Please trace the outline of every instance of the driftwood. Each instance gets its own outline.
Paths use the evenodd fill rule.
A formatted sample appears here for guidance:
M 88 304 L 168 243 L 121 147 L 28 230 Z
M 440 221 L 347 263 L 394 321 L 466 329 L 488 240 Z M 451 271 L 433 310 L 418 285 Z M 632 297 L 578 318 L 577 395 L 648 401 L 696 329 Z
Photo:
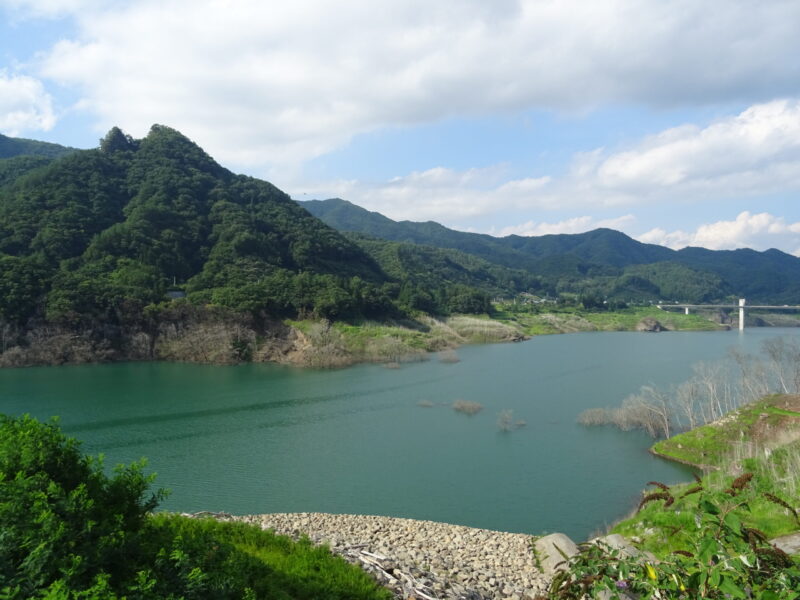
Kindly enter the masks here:
M 343 554 L 361 563 L 391 586 L 402 589 L 403 597 L 412 597 L 424 600 L 438 600 L 431 589 L 417 580 L 411 575 L 400 570 L 394 566 L 389 566 L 384 563 L 392 561 L 388 557 L 365 550 L 354 546 L 347 548 Z

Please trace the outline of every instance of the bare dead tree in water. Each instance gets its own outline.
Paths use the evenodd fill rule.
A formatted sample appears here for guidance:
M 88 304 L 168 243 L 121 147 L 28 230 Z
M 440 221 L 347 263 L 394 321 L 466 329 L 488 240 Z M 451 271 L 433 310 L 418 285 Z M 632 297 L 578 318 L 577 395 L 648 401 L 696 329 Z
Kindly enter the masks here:
M 742 404 L 752 402 L 768 394 L 770 389 L 767 369 L 763 361 L 755 357 L 748 355 L 737 349 L 732 349 L 729 354 L 739 369 L 739 386 L 742 397 Z
M 612 424 L 624 430 L 643 429 L 654 437 L 669 437 L 675 426 L 689 429 L 716 421 L 737 408 L 760 399 L 772 393 L 800 393 L 800 345 L 794 340 L 775 338 L 762 343 L 763 358 L 745 354 L 738 350 L 731 351 L 730 360 L 713 363 L 698 363 L 693 366 L 693 374 L 687 381 L 666 391 L 651 385 L 641 387 L 638 393 L 627 396 L 618 408 L 590 409 L 580 414 L 577 421 L 585 425 Z
M 633 409 L 643 427 L 653 437 L 669 437 L 671 433 L 671 425 L 673 417 L 673 409 L 670 401 L 670 397 L 653 386 L 647 385 L 640 388 L 639 393 L 629 396 L 623 403 L 623 408 Z
M 691 379 L 679 385 L 676 389 L 674 399 L 678 414 L 677 418 L 680 423 L 685 418 L 687 429 L 694 429 L 698 424 L 698 412 L 701 401 L 701 395 L 697 384 Z
M 762 349 L 766 357 L 769 370 L 777 381 L 780 391 L 785 394 L 796 394 L 800 389 L 800 348 L 795 340 L 780 337 L 766 340 L 762 343 Z

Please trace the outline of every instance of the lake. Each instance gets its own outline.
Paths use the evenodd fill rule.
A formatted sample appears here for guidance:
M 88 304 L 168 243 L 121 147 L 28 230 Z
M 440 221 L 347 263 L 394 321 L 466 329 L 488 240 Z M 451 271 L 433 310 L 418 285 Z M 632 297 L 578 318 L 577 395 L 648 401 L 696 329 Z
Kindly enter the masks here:
M 107 466 L 148 457 L 148 470 L 158 473 L 156 485 L 172 491 L 162 508 L 178 511 L 224 511 L 237 514 L 310 511 L 375 514 L 433 520 L 514 532 L 539 533 L 561 531 L 580 540 L 633 508 L 645 483 L 654 479 L 669 483 L 690 479 L 688 469 L 651 456 L 647 450 L 652 441 L 642 433 L 577 426 L 575 417 L 586 408 L 615 405 L 646 383 L 667 386 L 689 378 L 693 363 L 721 359 L 732 346 L 756 353 L 763 339 L 780 335 L 798 336 L 798 329 L 749 329 L 744 332 L 588 333 L 537 337 L 524 343 L 471 346 L 457 350 L 461 361 L 452 365 L 433 360 L 389 369 L 374 364 L 321 372 L 267 364 L 224 367 L 162 363 L 135 363 L 0 370 L 0 412 L 16 415 L 28 413 L 42 419 L 59 414 L 64 431 L 82 440 L 85 452 L 105 454 Z M 508 410 L 528 425 L 510 433 L 497 428 L 498 412 Z M 457 412 L 449 406 L 458 399 L 481 403 L 485 408 L 473 417 Z

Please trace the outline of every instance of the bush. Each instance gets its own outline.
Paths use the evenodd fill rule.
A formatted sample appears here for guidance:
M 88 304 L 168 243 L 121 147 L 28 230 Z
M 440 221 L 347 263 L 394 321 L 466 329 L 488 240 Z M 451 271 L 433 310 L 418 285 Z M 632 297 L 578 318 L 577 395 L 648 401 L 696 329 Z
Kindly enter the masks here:
M 603 589 L 609 598 L 669 598 L 690 600 L 704 598 L 751 598 L 765 600 L 793 600 L 800 597 L 800 568 L 791 558 L 768 542 L 765 533 L 744 524 L 742 516 L 759 495 L 789 511 L 798 520 L 797 512 L 778 496 L 751 489 L 752 473 L 746 473 L 731 481 L 726 490 L 707 490 L 700 481 L 677 498 L 668 486 L 652 481 L 659 489 L 643 497 L 640 507 L 653 502 L 662 502 L 665 510 L 673 507 L 679 498 L 696 497 L 693 528 L 689 528 L 686 547 L 675 551 L 660 561 L 654 561 L 646 557 L 632 557 L 618 550 L 596 544 L 584 544 L 580 552 L 569 561 L 568 568 L 553 579 L 548 598 L 583 599 L 587 593 L 596 598 Z
M 460 399 L 453 402 L 452 407 L 455 411 L 463 413 L 469 415 L 474 415 L 481 411 L 484 407 L 479 403 Z
M 65 438 L 55 423 L 43 424 L 28 416 L 17 419 L 0 415 L 0 598 L 7 600 L 42 598 L 49 600 L 206 600 L 254 600 L 261 598 L 292 600 L 324 598 L 332 600 L 387 600 L 392 596 L 364 572 L 307 541 L 298 543 L 248 525 L 187 518 L 175 515 L 149 515 L 164 494 L 148 492 L 152 478 L 142 474 L 143 463 L 117 467 L 113 476 L 105 476 L 100 461 L 83 455 L 76 440 Z
M 0 529 L 2 536 L 0 547 L 0 581 L 11 599 L 35 597 L 35 592 L 55 586 L 71 590 L 88 590 L 102 581 L 121 581 L 133 578 L 129 557 L 136 555 L 141 541 L 140 536 L 147 514 L 156 507 L 164 492 L 148 493 L 150 478 L 142 474 L 143 462 L 117 468 L 111 478 L 104 474 L 101 461 L 84 456 L 75 440 L 67 439 L 54 423 L 42 424 L 28 416 L 16 419 L 0 415 Z

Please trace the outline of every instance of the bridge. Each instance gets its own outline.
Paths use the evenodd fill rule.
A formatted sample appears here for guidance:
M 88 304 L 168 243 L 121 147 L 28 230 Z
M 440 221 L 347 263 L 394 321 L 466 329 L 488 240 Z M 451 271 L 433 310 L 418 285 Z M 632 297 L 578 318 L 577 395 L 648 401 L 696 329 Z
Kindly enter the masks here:
M 739 331 L 744 330 L 745 311 L 745 307 L 749 310 L 755 309 L 760 310 L 800 310 L 800 306 L 796 305 L 747 305 L 745 298 L 740 298 L 738 304 L 739 305 L 729 304 L 658 304 L 657 307 L 662 310 L 666 310 L 673 308 L 684 309 L 686 315 L 690 314 L 690 309 L 739 309 Z

